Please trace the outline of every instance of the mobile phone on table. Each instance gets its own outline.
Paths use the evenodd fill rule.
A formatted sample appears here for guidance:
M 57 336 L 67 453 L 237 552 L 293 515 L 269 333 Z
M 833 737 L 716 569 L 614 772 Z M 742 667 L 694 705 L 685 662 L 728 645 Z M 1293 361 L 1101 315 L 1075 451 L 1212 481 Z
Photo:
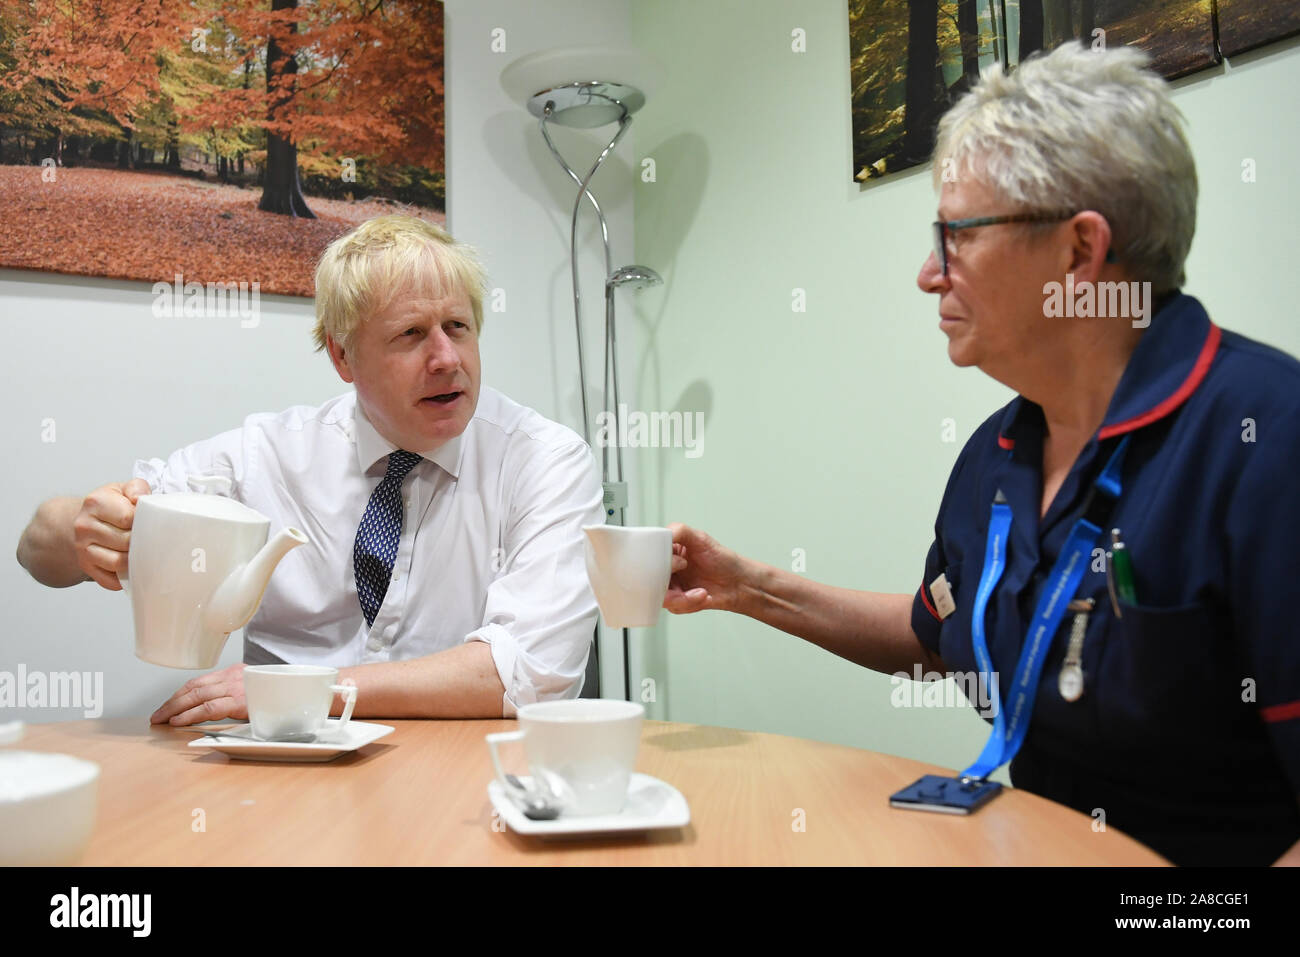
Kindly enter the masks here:
M 911 785 L 890 796 L 890 805 L 895 808 L 964 815 L 971 814 L 998 795 L 1004 786 L 1000 783 L 986 780 L 964 780 L 936 775 L 926 775 Z

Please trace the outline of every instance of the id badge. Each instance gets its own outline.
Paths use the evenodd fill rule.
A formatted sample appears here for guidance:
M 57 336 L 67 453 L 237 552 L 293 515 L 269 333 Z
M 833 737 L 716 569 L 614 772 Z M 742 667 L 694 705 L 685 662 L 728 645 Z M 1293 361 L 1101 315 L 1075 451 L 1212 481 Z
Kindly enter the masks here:
M 934 775 L 926 775 L 916 782 L 891 796 L 889 805 L 896 808 L 954 814 L 969 815 L 1001 793 L 1003 785 L 997 782 L 972 780 L 965 784 L 961 779 Z

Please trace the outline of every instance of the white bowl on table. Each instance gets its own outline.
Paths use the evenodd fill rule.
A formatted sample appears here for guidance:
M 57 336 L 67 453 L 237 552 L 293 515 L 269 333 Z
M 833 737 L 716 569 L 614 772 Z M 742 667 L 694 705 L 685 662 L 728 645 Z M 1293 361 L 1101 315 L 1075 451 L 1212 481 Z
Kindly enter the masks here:
M 93 762 L 62 754 L 0 749 L 0 866 L 35 866 L 76 864 L 90 841 L 96 818 L 97 790 L 100 768 Z

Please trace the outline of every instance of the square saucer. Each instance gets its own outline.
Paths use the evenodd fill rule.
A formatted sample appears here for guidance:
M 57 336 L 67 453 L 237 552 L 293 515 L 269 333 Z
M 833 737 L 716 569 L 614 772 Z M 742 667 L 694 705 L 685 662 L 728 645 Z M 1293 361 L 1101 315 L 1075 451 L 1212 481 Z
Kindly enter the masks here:
M 544 837 L 570 837 L 684 827 L 691 821 L 689 807 L 683 795 L 668 783 L 651 776 L 634 772 L 630 778 L 628 796 L 623 811 L 617 814 L 583 817 L 567 817 L 563 815 L 553 820 L 533 820 L 526 817 L 495 778 L 488 784 L 489 800 L 509 829 L 520 834 Z M 525 786 L 531 786 L 532 779 L 527 776 L 519 776 Z
M 326 762 L 371 743 L 395 731 L 392 726 L 351 720 L 341 736 L 337 729 L 338 719 L 328 719 L 328 727 L 320 733 L 325 739 L 310 743 L 301 743 L 262 741 L 252 737 L 251 724 L 234 725 L 218 737 L 202 736 L 188 743 L 189 748 L 205 748 L 221 752 L 234 759 L 293 762 Z

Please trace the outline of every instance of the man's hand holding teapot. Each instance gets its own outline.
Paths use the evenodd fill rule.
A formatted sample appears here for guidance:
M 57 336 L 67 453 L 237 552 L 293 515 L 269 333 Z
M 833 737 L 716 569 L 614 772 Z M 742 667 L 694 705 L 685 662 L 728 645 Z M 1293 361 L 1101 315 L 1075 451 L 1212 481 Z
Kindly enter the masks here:
M 124 483 L 111 483 L 88 493 L 74 519 L 74 545 L 78 567 L 86 576 L 108 590 L 117 591 L 123 589 L 118 576 L 126 572 L 130 536 L 137 499 L 151 490 L 143 479 L 134 478 Z

